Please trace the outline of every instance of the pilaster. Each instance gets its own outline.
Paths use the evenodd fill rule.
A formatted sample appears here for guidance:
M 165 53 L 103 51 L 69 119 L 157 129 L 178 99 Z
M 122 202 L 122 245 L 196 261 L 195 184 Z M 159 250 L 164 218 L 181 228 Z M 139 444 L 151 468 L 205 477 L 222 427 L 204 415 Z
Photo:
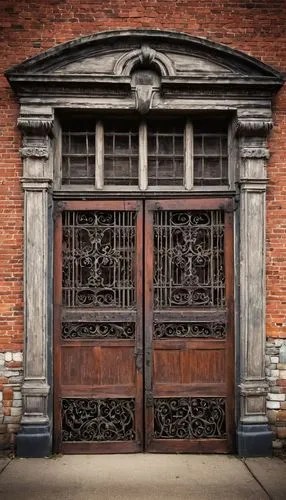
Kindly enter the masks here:
M 24 380 L 22 389 L 23 401 L 23 413 L 21 423 L 21 429 L 17 436 L 17 456 L 44 456 L 49 453 L 51 440 L 49 419 L 47 411 L 47 400 L 50 389 L 48 382 L 48 364 L 47 360 L 48 330 L 48 282 L 49 278 L 48 225 L 48 205 L 53 178 L 51 138 L 53 122 L 52 109 L 36 107 L 31 108 L 22 106 L 18 124 L 23 133 L 23 143 L 20 152 L 23 159 L 23 175 L 22 182 L 25 200 L 24 211 L 24 305 L 25 321 Z
M 265 375 L 265 262 L 266 185 L 267 187 L 266 164 L 269 154 L 266 142 L 267 134 L 271 127 L 271 120 L 258 118 L 256 119 L 238 120 L 237 129 L 239 140 L 241 202 L 240 207 L 240 351 L 240 379 L 239 383 L 240 403 L 240 414 L 237 434 L 239 455 L 243 456 L 272 455 L 272 434 L 267 424 L 266 403 L 267 386 Z

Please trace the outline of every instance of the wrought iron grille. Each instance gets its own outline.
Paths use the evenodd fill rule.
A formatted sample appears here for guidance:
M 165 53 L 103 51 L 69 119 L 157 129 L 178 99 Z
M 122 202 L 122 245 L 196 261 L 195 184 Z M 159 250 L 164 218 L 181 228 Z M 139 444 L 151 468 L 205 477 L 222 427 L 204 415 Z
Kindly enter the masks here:
M 201 307 L 223 307 L 225 303 L 224 243 L 224 213 L 219 210 L 197 211 L 158 211 L 154 213 L 154 246 L 155 250 L 154 281 L 154 302 L 157 309 L 186 306 Z
M 78 323 L 62 323 L 62 339 L 91 339 L 96 338 L 101 339 L 108 338 L 127 339 L 131 339 L 135 338 L 135 323 L 87 323 L 80 322 Z
M 179 337 L 192 338 L 190 337 L 199 338 L 205 338 L 226 339 L 226 324 L 222 322 L 181 322 L 179 323 L 154 323 L 153 332 L 153 338 L 170 338 Z
M 135 439 L 135 399 L 95 399 L 67 398 L 62 400 L 62 440 L 66 442 L 91 441 L 95 442 L 118 441 L 129 441 Z
M 121 120 L 120 122 L 113 120 L 112 125 L 107 124 L 104 129 L 104 183 L 107 185 L 137 185 L 138 181 L 139 136 L 137 127 L 125 120 Z
M 182 123 L 168 123 L 164 124 L 155 122 L 155 126 L 151 123 L 148 129 L 148 181 L 150 186 L 169 185 L 184 185 L 184 128 Z
M 106 307 L 110 306 L 128 308 L 135 306 L 135 220 L 136 216 L 135 212 L 127 211 L 66 211 L 63 215 L 63 305 L 67 307 L 92 307 L 97 306 Z
M 182 397 L 180 398 L 159 398 L 154 400 L 154 435 L 155 439 L 193 439 L 222 438 L 226 438 L 226 403 L 224 398 L 194 397 Z

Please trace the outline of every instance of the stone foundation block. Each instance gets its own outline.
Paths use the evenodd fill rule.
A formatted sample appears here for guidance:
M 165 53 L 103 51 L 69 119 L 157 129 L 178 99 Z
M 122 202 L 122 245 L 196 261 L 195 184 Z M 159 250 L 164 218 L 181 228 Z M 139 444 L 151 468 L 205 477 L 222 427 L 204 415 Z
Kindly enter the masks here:
M 282 449 L 283 445 L 282 441 L 281 441 L 277 439 L 275 439 L 274 441 L 273 439 L 272 445 L 274 449 Z
M 281 402 L 285 401 L 285 394 L 273 393 L 269 393 L 267 396 L 267 400 L 272 401 L 276 401 Z
M 286 439 L 286 426 L 284 427 L 280 427 L 278 426 L 276 430 L 276 434 L 278 439 Z
M 280 402 L 274 401 L 267 401 L 266 404 L 267 409 L 275 409 L 279 410 L 280 408 Z
M 267 413 L 268 420 L 270 424 L 276 424 L 277 414 L 278 413 L 277 410 L 269 410 Z

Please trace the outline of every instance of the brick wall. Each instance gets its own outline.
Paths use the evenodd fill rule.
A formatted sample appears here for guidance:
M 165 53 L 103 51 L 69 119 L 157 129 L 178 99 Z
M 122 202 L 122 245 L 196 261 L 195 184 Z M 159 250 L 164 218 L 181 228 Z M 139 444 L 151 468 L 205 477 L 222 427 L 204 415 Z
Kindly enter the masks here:
M 21 164 L 18 152 L 20 145 L 20 136 L 16 126 L 18 104 L 3 74 L 4 70 L 59 43 L 103 30 L 140 27 L 149 28 L 174 29 L 222 43 L 243 51 L 282 71 L 286 71 L 286 4 L 285 0 L 195 0 L 104 0 L 39 0 L 35 1 L 19 0 L 15 2 L 0 0 L 0 215 L 0 352 L 18 352 L 22 349 L 23 335 L 23 236 L 23 199 L 20 182 Z M 286 132 L 286 87 L 279 92 L 274 104 L 274 126 L 270 139 L 271 157 L 268 170 L 269 184 L 267 203 L 267 335 L 273 339 L 286 338 L 286 320 L 285 316 L 286 294 Z

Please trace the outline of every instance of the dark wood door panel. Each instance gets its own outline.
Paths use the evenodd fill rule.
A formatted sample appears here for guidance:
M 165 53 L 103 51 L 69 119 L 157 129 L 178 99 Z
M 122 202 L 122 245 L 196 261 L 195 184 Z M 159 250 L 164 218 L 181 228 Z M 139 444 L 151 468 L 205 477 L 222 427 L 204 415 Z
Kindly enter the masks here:
M 142 331 L 142 236 L 143 222 L 142 203 L 132 202 L 63 202 L 62 211 L 57 217 L 55 239 L 55 412 L 56 451 L 79 453 L 84 452 L 122 452 L 141 451 L 143 445 L 142 424 L 143 420 Z
M 134 360 L 134 346 L 125 347 L 117 346 L 89 346 L 76 347 L 72 346 L 64 346 L 61 350 L 61 381 L 62 387 L 80 385 L 84 388 L 90 386 L 134 386 L 136 383 L 136 372 Z
M 147 450 L 163 452 L 198 452 L 207 451 L 226 452 L 231 450 L 233 418 L 233 270 L 232 200 L 218 199 L 166 200 L 146 201 L 145 228 L 146 245 L 145 260 L 146 282 L 145 311 L 145 338 L 146 386 L 145 405 L 146 409 L 145 426 Z
M 164 347 L 154 351 L 153 362 L 154 390 L 158 384 L 190 384 L 206 383 L 210 384 L 223 383 L 226 378 L 226 373 L 225 352 L 221 349 L 214 350 L 190 349 L 186 345 L 170 349 L 164 349 Z

